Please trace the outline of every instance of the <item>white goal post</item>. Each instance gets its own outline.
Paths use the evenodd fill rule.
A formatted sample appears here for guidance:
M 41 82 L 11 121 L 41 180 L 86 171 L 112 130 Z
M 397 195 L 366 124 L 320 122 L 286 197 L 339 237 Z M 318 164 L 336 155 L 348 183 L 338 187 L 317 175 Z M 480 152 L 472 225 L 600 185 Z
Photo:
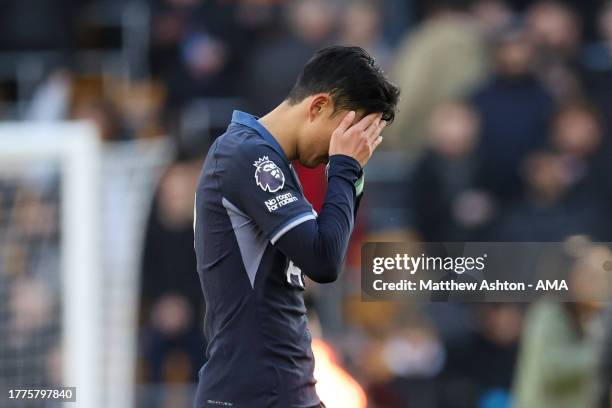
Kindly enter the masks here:
M 46 123 L 36 124 L 16 123 L 0 123 L 0 169 L 12 163 L 36 163 L 54 161 L 58 163 L 60 175 L 60 231 L 61 307 L 62 315 L 58 316 L 61 326 L 62 385 L 76 387 L 76 404 L 67 404 L 82 407 L 95 408 L 102 407 L 104 389 L 102 352 L 103 348 L 101 286 L 100 233 L 100 160 L 101 148 L 94 127 L 85 123 Z

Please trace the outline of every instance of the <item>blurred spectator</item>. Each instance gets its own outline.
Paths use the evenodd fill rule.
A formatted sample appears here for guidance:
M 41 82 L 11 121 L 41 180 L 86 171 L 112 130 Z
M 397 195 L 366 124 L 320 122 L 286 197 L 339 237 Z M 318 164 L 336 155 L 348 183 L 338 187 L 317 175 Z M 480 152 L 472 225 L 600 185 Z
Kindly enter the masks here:
M 599 358 L 600 379 L 599 383 L 598 398 L 596 408 L 609 408 L 612 403 L 612 306 L 608 305 L 605 314 L 605 330 L 602 344 L 603 346 Z
M 607 131 L 612 130 L 612 24 L 612 2 L 608 1 L 604 6 L 599 15 L 598 22 L 598 27 L 600 36 L 599 41 L 590 44 L 585 47 L 582 56 L 582 65 L 584 70 L 585 82 L 585 86 L 588 93 L 598 105 L 603 114 Z
M 76 106 L 73 113 L 73 119 L 78 120 L 87 120 L 93 122 L 97 130 L 99 136 L 102 140 L 107 142 L 125 140 L 129 138 L 124 125 L 122 116 L 113 102 L 109 100 L 101 100 L 93 99 L 83 101 Z
M 593 107 L 589 106 L 586 102 L 574 101 L 565 104 L 560 107 L 553 119 L 552 134 L 552 144 L 560 153 L 568 155 L 577 160 L 582 160 L 587 161 L 598 152 L 603 137 L 598 115 Z
M 177 64 L 178 54 L 178 48 L 180 43 L 190 26 L 190 18 L 194 13 L 200 1 L 196 0 L 174 1 L 165 1 L 161 0 L 153 2 L 153 11 L 151 31 L 151 62 L 154 74 L 165 76 L 169 71 L 173 69 L 172 65 Z
M 526 19 L 528 32 L 536 47 L 536 63 L 538 76 L 546 85 L 550 93 L 559 101 L 580 96 L 582 89 L 581 79 L 578 73 L 578 54 L 581 37 L 581 22 L 574 12 L 564 3 L 554 0 L 543 0 L 537 2 L 528 9 Z
M 58 226 L 59 219 L 58 202 L 58 184 L 51 181 L 57 179 L 47 174 L 44 184 L 36 177 L 32 177 L 29 166 L 25 174 L 18 171 L 4 175 L 0 180 L 0 317 L 0 359 L 0 387 L 21 386 L 49 386 L 55 377 L 47 369 L 45 357 L 60 343 L 60 305 L 58 296 L 62 282 L 60 275 L 60 244 Z M 54 167 L 47 167 L 48 173 Z
M 430 16 L 413 32 L 407 35 L 397 51 L 392 77 L 404 92 L 399 104 L 395 122 L 385 133 L 386 140 L 383 146 L 390 149 L 399 148 L 411 155 L 418 155 L 425 146 L 426 130 L 428 118 L 434 106 L 447 99 L 460 96 L 480 82 L 485 77 L 487 70 L 487 60 L 485 46 L 482 35 L 474 20 L 468 12 L 468 2 L 448 0 L 435 1 L 436 7 Z
M 490 80 L 474 93 L 472 101 L 481 117 L 482 127 L 480 148 L 483 161 L 482 173 L 484 186 L 502 200 L 516 197 L 520 190 L 519 164 L 526 154 L 545 142 L 547 125 L 553 107 L 550 95 L 533 74 L 534 47 L 526 34 L 519 29 L 511 28 L 500 34 L 494 53 L 495 70 Z
M 494 233 L 493 238 L 501 241 L 538 242 L 561 241 L 567 236 L 577 234 L 595 235 L 601 228 L 602 213 L 593 212 L 593 204 L 576 201 L 567 202 L 570 184 L 565 164 L 560 155 L 548 152 L 537 152 L 529 155 L 525 162 L 523 170 L 526 186 L 526 191 L 523 197 L 510 204 L 508 209 Z
M 472 6 L 472 12 L 480 24 L 482 31 L 488 39 L 494 39 L 504 27 L 508 27 L 516 17 L 509 4 L 504 0 L 476 0 Z
M 522 323 L 522 316 L 520 308 L 515 304 L 500 304 L 486 303 L 476 307 L 474 316 L 474 324 L 464 340 L 447 343 L 448 357 L 443 376 L 444 382 L 443 402 L 442 407 L 510 407 L 510 394 Z
M 49 329 L 55 320 L 52 315 L 58 312 L 55 307 L 56 301 L 53 294 L 43 280 L 39 278 L 27 277 L 23 277 L 11 285 L 11 292 L 9 295 L 9 309 L 11 319 L 9 323 L 10 328 L 8 342 L 17 349 L 22 349 L 29 344 L 33 347 L 32 342 L 36 342 L 36 336 L 39 336 Z
M 234 17 L 236 5 L 217 0 L 206 1 L 198 0 L 159 0 L 155 5 L 152 29 L 152 38 L 151 59 L 153 72 L 161 77 L 164 82 L 169 85 L 167 105 L 170 112 L 174 112 L 196 97 L 226 96 L 235 94 L 236 75 L 239 69 L 237 52 L 239 52 L 243 34 Z
M 566 199 L 570 205 L 583 206 L 599 216 L 602 227 L 600 231 L 591 231 L 595 238 L 605 240 L 611 240 L 609 211 L 612 201 L 612 182 L 601 175 L 609 174 L 612 169 L 612 164 L 609 159 L 609 150 L 603 147 L 603 131 L 597 111 L 587 103 L 579 101 L 574 101 L 566 104 L 561 107 L 555 116 L 552 126 L 551 144 L 554 149 L 561 154 L 566 174 L 569 189 Z
M 255 46 L 249 53 L 243 77 L 244 92 L 246 97 L 250 112 L 256 115 L 261 115 L 271 110 L 284 100 L 293 86 L 300 71 L 316 50 L 330 43 L 334 34 L 336 16 L 338 11 L 336 1 L 320 0 L 296 0 L 285 3 L 284 12 L 284 23 L 285 29 L 275 39 L 271 39 Z
M 493 209 L 491 200 L 487 193 L 479 189 L 479 173 L 480 159 L 475 152 L 480 130 L 480 121 L 476 112 L 469 106 L 460 102 L 447 102 L 437 106 L 432 113 L 428 127 L 430 146 L 419 160 L 411 177 L 409 194 L 411 218 L 422 240 L 427 242 L 473 240 L 480 228 L 484 227 L 491 218 Z
M 31 386 L 49 386 L 50 375 L 46 368 L 46 361 L 42 359 L 31 358 L 36 355 L 46 355 L 60 340 L 56 334 L 58 330 L 58 315 L 60 311 L 57 299 L 44 280 L 37 277 L 27 276 L 16 280 L 11 283 L 8 295 L 7 326 L 3 338 L 2 350 L 11 358 L 4 357 L 2 370 L 4 378 L 11 378 L 15 384 L 26 386 L 23 381 L 28 379 L 32 381 Z M 15 386 L 9 384 L 5 386 Z
M 48 385 L 51 378 L 46 368 L 45 355 L 60 342 L 59 311 L 58 295 L 61 283 L 59 275 L 60 269 L 57 199 L 57 185 L 42 184 L 43 190 L 39 189 L 35 180 L 30 177 L 22 177 L 16 183 L 6 180 L 0 180 L 0 190 L 2 194 L 0 202 L 4 212 L 0 219 L 0 307 L 3 318 L 0 324 L 0 335 L 3 339 L 0 346 L 0 355 L 4 356 L 2 362 L 0 385 L 10 386 L 6 381 L 25 386 L 25 382 L 40 386 Z
M 119 83 L 118 87 L 122 89 L 117 94 L 115 101 L 122 114 L 125 124 L 126 129 L 137 138 L 143 138 L 165 136 L 169 136 L 163 127 L 162 114 L 162 108 L 166 95 L 166 90 L 160 83 L 153 81 L 138 81 L 140 82 L 123 83 Z
M 145 361 L 145 380 L 152 382 L 191 382 L 204 360 L 203 335 L 200 324 L 203 314 L 203 301 L 199 284 L 195 270 L 195 255 L 193 251 L 193 193 L 199 173 L 201 162 L 198 160 L 173 163 L 163 176 L 152 208 L 146 233 L 142 271 L 142 312 L 144 328 L 142 335 L 142 350 Z
M 594 384 L 593 377 L 595 365 L 595 353 L 589 338 L 585 336 L 577 320 L 578 316 L 573 303 L 555 303 L 542 301 L 531 307 L 528 314 L 517 372 L 515 388 L 515 404 L 516 408 L 567 407 L 592 407 L 590 387 Z
M 377 64 L 385 71 L 390 64 L 391 50 L 383 36 L 382 29 L 383 24 L 381 11 L 379 3 L 374 0 L 360 0 L 350 2 L 347 8 L 342 11 L 343 21 L 339 43 L 350 46 L 358 46 L 363 48 L 376 59 Z
M 60 284 L 57 280 L 60 269 L 59 263 L 60 255 L 58 246 L 59 238 L 57 191 L 58 185 L 54 183 L 41 185 L 49 191 L 43 193 L 33 181 L 39 181 L 29 175 L 28 182 L 32 185 L 18 187 L 9 196 L 7 211 L 6 227 L 3 243 L 6 243 L 3 256 L 5 262 L 0 264 L 5 274 L 12 279 L 21 279 L 36 278 L 49 285 L 53 283 L 54 287 L 46 288 L 54 293 Z
M 601 308 L 602 304 L 596 301 L 593 293 L 607 287 L 606 282 L 609 278 L 603 276 L 601 266 L 604 260 L 610 256 L 609 250 L 595 247 L 588 250 L 584 257 L 575 263 L 569 277 L 568 285 L 578 300 L 573 303 L 556 303 L 549 300 L 542 300 L 531 306 L 527 314 L 514 387 L 514 406 L 518 408 L 567 407 L 592 407 L 595 403 L 597 359 L 597 337 L 595 327 L 598 322 L 597 313 Z
M 397 408 L 408 407 L 433 408 L 439 406 L 439 395 L 437 391 L 437 376 L 443 367 L 446 357 L 446 352 L 434 328 L 426 322 L 415 322 L 407 324 L 393 331 L 380 342 L 373 342 L 367 352 L 368 360 L 363 362 L 369 366 L 367 370 L 370 376 L 368 389 L 373 405 L 379 408 Z
M 144 381 L 152 383 L 191 383 L 204 360 L 205 345 L 201 331 L 197 323 L 200 319 L 194 315 L 195 309 L 190 305 L 182 294 L 168 292 L 159 298 L 151 310 L 149 320 L 142 333 L 142 352 L 145 359 L 145 374 Z
M 247 38 L 252 40 L 256 38 L 263 38 L 269 34 L 273 33 L 277 28 L 279 10 L 282 4 L 286 0 L 238 0 L 237 9 L 234 15 L 238 24 L 246 31 Z
M 387 42 L 395 48 L 402 37 L 411 27 L 415 20 L 415 4 L 418 4 L 418 1 L 412 0 L 382 0 L 380 4 L 382 11 L 382 20 L 385 22 L 382 28 Z

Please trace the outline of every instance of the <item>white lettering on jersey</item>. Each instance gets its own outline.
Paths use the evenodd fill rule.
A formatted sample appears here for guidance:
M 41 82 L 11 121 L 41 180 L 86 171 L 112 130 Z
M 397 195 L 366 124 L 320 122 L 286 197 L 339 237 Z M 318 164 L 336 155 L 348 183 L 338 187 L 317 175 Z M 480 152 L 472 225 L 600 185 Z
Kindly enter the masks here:
M 294 265 L 294 264 L 291 260 L 286 272 L 287 278 L 287 282 L 293 286 L 298 286 L 304 288 L 305 286 L 302 274 L 301 269 Z

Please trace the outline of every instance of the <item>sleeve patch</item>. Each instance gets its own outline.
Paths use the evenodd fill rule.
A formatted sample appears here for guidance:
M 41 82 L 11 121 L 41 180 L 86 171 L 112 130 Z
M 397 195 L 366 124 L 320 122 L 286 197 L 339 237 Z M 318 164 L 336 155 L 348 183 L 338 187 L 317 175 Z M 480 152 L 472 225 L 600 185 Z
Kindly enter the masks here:
M 276 163 L 269 159 L 268 156 L 263 156 L 253 163 L 253 164 L 256 169 L 254 174 L 256 183 L 262 190 L 272 193 L 279 191 L 284 187 L 285 181 L 285 175 Z

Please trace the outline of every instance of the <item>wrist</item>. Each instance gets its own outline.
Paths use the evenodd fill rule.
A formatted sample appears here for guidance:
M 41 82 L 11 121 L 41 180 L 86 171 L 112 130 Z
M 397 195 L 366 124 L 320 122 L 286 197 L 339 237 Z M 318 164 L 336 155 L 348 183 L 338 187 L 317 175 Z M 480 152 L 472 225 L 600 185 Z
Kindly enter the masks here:
M 363 170 L 361 165 L 358 160 L 351 156 L 343 154 L 334 154 L 329 156 L 328 167 L 336 166 L 340 165 L 341 166 L 346 166 L 355 169 L 360 176 Z
M 349 156 L 340 154 L 330 156 L 328 164 L 326 168 L 326 175 L 328 180 L 332 177 L 336 176 L 345 179 L 353 185 L 357 196 L 361 193 L 363 186 L 363 170 L 357 160 Z

